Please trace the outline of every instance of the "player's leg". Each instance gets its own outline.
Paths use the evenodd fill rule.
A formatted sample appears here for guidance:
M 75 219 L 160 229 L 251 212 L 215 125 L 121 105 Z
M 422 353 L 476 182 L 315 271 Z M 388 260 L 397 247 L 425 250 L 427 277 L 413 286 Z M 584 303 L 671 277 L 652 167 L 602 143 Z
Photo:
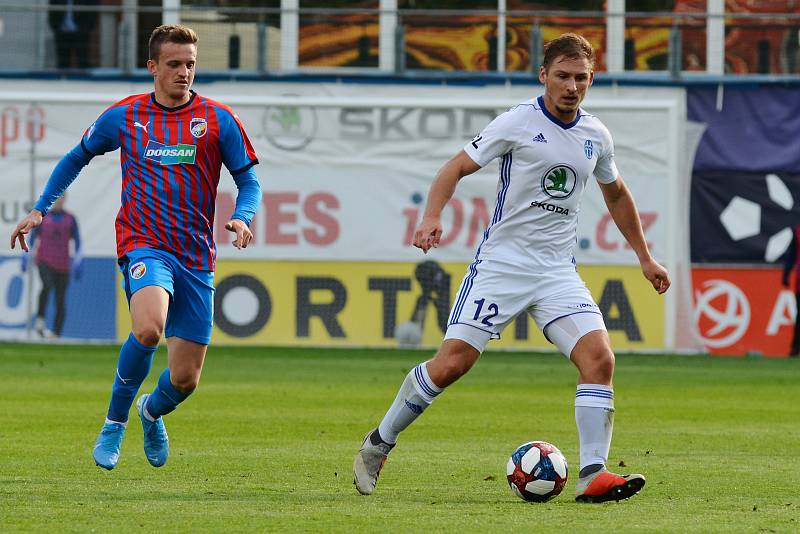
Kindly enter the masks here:
M 396 397 L 377 428 L 367 434 L 354 462 L 354 483 L 360 493 L 367 495 L 374 491 L 380 471 L 389 453 L 396 443 L 399 433 L 403 431 L 423 413 L 443 390 L 468 371 L 479 358 L 481 352 L 465 341 L 458 339 L 446 339 L 433 359 L 419 364 L 412 369 L 405 378 Z M 487 333 L 484 343 L 488 342 L 489 337 Z
M 66 293 L 69 281 L 69 272 L 54 272 L 54 282 L 55 304 L 56 313 L 54 321 L 53 334 L 57 337 L 61 336 L 66 315 Z
M 147 396 L 144 408 L 144 415 L 148 420 L 153 421 L 170 413 L 194 391 L 198 385 L 207 348 L 206 345 L 172 336 L 167 339 L 168 349 L 168 367 L 162 371 L 157 384 L 152 393 Z
M 392 446 L 396 443 L 399 433 L 409 426 L 415 419 L 420 416 L 443 390 L 462 376 L 473 366 L 480 356 L 480 351 L 462 339 L 448 338 L 443 343 L 433 359 L 419 364 L 408 373 L 395 399 L 377 429 L 376 438 Z
M 168 366 L 161 374 L 154 390 L 149 394 L 142 395 L 137 403 L 137 407 L 144 430 L 144 450 L 149 463 L 155 467 L 163 466 L 169 457 L 169 440 L 163 420 L 164 416 L 175 410 L 179 404 L 186 400 L 197 387 L 206 353 L 207 345 L 202 344 L 172 336 L 167 338 L 168 350 Z
M 151 251 L 140 249 L 132 252 L 120 262 L 124 288 L 129 301 L 132 330 L 120 349 L 115 377 L 105 423 L 95 444 L 93 454 L 96 464 L 107 469 L 113 469 L 118 462 L 120 448 L 127 424 L 129 411 L 138 390 L 151 369 L 153 358 L 163 331 L 170 303 L 170 292 L 172 288 L 171 270 Z
M 93 454 L 96 464 L 107 469 L 113 469 L 118 462 L 121 443 L 127 425 L 129 412 L 139 388 L 149 373 L 157 346 L 163 330 L 169 304 L 169 295 L 164 288 L 157 286 L 146 286 L 136 291 L 130 298 L 130 309 L 132 324 L 132 331 L 121 347 L 106 420 L 94 448 Z
M 56 46 L 57 67 L 60 69 L 69 68 L 69 55 L 70 51 L 67 45 L 67 40 L 68 38 L 64 32 L 59 31 L 55 31 L 54 35 Z
M 45 316 L 48 299 L 53 286 L 53 280 L 52 271 L 46 264 L 38 264 L 37 269 L 42 283 L 42 287 L 38 297 L 38 304 L 35 328 L 37 332 L 41 337 L 45 337 L 46 333 Z
M 170 413 L 195 390 L 199 382 L 207 349 L 207 345 L 173 336 L 167 339 L 168 349 L 168 368 L 163 371 L 158 384 L 146 406 L 147 412 L 154 419 Z
M 606 467 L 613 430 L 614 406 L 614 395 L 612 383 L 615 360 L 601 316 L 594 313 L 579 313 L 558 319 L 548 326 L 547 335 L 562 352 L 570 355 L 570 359 L 579 370 L 579 377 L 575 400 L 575 417 L 579 435 L 580 452 L 579 479 L 576 485 L 576 499 L 583 502 L 601 502 L 626 499 L 637 493 L 645 483 L 644 477 L 638 474 L 622 476 L 609 472 Z
M 630 475 L 630 479 L 608 472 L 605 467 L 607 461 L 613 429 L 614 395 L 612 383 L 615 361 L 601 313 L 586 286 L 574 270 L 565 270 L 541 276 L 538 291 L 539 300 L 532 314 L 547 338 L 578 368 L 579 376 L 575 399 L 575 416 L 578 429 L 580 449 L 580 466 L 579 479 L 576 486 L 576 498 L 581 501 L 598 502 L 624 499 L 638 492 L 644 484 L 644 478 L 640 475 Z
M 367 435 L 354 462 L 354 480 L 357 490 L 363 494 L 371 494 L 374 490 L 381 469 L 389 453 L 395 445 L 399 434 L 421 415 L 441 392 L 471 369 L 491 338 L 497 338 L 503 329 L 524 306 L 524 296 L 520 298 L 521 290 L 512 282 L 502 283 L 508 279 L 503 267 L 475 262 L 470 268 L 456 297 L 444 341 L 433 359 L 419 364 L 408 373 L 396 397 L 377 428 Z
M 141 396 L 136 404 L 144 430 L 144 447 L 147 460 L 155 467 L 163 466 L 169 456 L 169 441 L 162 417 L 176 409 L 179 404 L 186 400 L 198 385 L 208 344 L 211 337 L 213 318 L 213 272 L 186 269 L 173 257 L 169 259 L 175 274 L 175 293 L 167 318 L 165 332 L 168 348 L 168 367 L 162 371 L 157 384 L 152 392 Z
M 115 377 L 105 423 L 96 442 L 93 454 L 96 464 L 107 469 L 113 469 L 118 461 L 121 444 L 128 421 L 128 414 L 136 394 L 150 370 L 153 358 L 161 335 L 169 304 L 169 296 L 164 288 L 157 286 L 147 286 L 138 290 L 131 296 L 130 303 L 132 330 L 120 349 Z
M 606 464 L 612 436 L 614 411 L 612 378 L 615 360 L 609 345 L 607 333 L 603 330 L 593 330 L 579 338 L 572 351 L 570 358 L 579 371 L 579 376 L 575 399 L 575 415 L 580 441 L 580 477 L 585 477 L 601 470 Z M 581 320 L 599 318 L 596 316 L 580 315 L 567 317 L 557 321 L 573 327 Z M 556 323 L 550 328 L 549 335 L 554 337 L 559 335 L 557 332 L 562 325 Z

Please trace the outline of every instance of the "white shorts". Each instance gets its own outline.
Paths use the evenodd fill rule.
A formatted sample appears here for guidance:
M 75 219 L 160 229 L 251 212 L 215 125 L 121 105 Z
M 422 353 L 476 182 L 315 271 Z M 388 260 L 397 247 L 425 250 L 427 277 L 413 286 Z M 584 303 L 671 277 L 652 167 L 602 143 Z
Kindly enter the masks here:
M 445 339 L 461 339 L 482 352 L 490 339 L 497 339 L 505 327 L 509 324 L 522 312 L 528 312 L 549 341 L 554 342 L 567 357 L 581 336 L 593 330 L 606 330 L 600 310 L 574 267 L 570 267 L 543 273 L 535 273 L 523 270 L 516 265 L 488 260 L 477 260 L 470 265 L 457 294 L 449 319 Z M 582 314 L 573 324 L 561 328 L 557 340 L 548 336 L 548 327 L 558 319 L 575 315 Z M 570 336 L 560 335 L 570 331 Z

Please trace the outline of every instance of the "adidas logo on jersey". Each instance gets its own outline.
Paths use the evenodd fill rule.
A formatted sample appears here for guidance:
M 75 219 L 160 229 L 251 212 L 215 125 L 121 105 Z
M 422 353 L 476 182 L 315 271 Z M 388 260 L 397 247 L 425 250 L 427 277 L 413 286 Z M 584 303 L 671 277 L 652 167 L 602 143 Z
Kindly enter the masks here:
M 547 141 L 543 134 L 543 133 L 540 132 L 538 135 L 532 138 L 532 141 L 537 142 L 547 143 Z

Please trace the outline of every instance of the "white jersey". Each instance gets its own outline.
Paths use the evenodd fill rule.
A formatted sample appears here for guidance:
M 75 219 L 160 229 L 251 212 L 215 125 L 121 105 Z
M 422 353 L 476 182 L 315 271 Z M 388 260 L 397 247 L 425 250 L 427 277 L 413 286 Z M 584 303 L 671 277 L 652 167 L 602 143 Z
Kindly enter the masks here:
M 575 120 L 567 124 L 550 114 L 540 97 L 515 106 L 496 118 L 463 149 L 481 168 L 497 157 L 501 157 L 497 198 L 492 218 L 476 253 L 476 259 L 508 262 L 527 269 L 542 271 L 574 265 L 573 249 L 576 242 L 577 220 L 581 199 L 588 177 L 593 174 L 599 183 L 611 183 L 616 180 L 618 173 L 613 157 L 613 141 L 606 127 L 595 117 L 580 109 Z

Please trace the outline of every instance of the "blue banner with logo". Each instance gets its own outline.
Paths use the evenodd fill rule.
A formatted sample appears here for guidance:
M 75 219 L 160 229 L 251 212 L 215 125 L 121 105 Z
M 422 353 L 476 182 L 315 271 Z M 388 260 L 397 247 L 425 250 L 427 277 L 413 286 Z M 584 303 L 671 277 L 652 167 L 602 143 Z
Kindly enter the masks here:
M 749 264 L 772 263 L 781 261 L 791 241 L 792 227 L 800 221 L 800 174 L 754 173 L 727 171 L 696 171 L 692 178 L 690 219 L 691 237 L 691 258 L 693 263 L 745 263 Z
M 691 243 L 691 259 L 693 263 L 745 263 L 752 264 L 775 263 L 781 261 L 791 241 L 791 228 L 800 222 L 800 90 L 793 88 L 726 88 L 721 93 L 715 88 L 692 88 L 687 91 L 688 119 L 705 124 L 705 130 L 697 150 L 693 166 L 690 221 Z

